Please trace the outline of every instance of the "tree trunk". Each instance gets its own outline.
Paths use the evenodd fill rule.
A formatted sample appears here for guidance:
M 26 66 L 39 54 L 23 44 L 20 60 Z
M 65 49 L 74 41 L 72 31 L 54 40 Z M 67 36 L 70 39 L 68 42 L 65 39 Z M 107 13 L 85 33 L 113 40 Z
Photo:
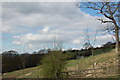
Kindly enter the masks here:
M 115 32 L 116 36 L 115 34 L 116 40 L 116 52 L 118 56 L 118 77 L 120 77 L 120 59 L 119 46 L 119 27 L 116 27 L 116 34 Z
M 117 29 L 116 32 L 116 52 L 119 56 L 119 29 Z

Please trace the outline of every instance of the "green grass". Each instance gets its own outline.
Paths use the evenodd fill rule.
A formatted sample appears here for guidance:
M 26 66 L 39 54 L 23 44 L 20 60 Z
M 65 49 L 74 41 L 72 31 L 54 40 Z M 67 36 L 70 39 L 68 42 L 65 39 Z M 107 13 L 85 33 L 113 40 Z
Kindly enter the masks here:
M 85 58 L 78 59 L 66 61 L 69 63 L 67 63 L 65 71 L 70 71 L 81 70 L 91 68 L 91 67 L 93 63 L 97 63 L 97 66 L 95 67 L 100 67 L 101 66 L 105 63 L 107 63 L 111 65 L 115 65 L 116 63 L 117 54 L 116 54 L 114 50 L 109 51 L 111 52 L 106 52 L 106 53 L 94 56 L 92 56 Z M 25 74 L 24 78 L 38 78 L 39 75 L 39 78 L 43 78 L 42 73 L 43 73 L 40 67 L 42 66 L 36 66 L 38 67 L 29 68 L 22 70 L 24 69 L 16 71 L 7 73 L 1 77 L 6 78 L 12 78 L 10 77 L 22 78 L 23 76 L 23 70 L 24 72 L 24 76 Z
M 39 68 L 40 66 L 37 67 L 33 67 L 33 68 L 22 69 L 23 70 L 13 71 L 13 72 L 8 72 L 8 73 L 6 73 L 5 75 L 2 76 L 2 78 L 22 78 L 22 76 L 24 75 L 24 78 L 37 78 L 37 76 L 40 76 L 40 71 Z M 27 74 L 30 74 L 30 75 L 27 75 Z M 30 73 L 31 73 L 31 74 Z
M 97 63 L 99 65 L 106 62 L 106 63 L 113 64 L 114 60 L 115 61 L 117 57 L 117 55 L 113 49 L 112 51 L 104 53 L 105 54 L 95 55 L 97 56 L 92 56 L 85 58 L 73 60 L 69 60 L 67 66 L 66 64 L 66 69 L 71 70 L 75 70 L 80 69 L 80 70 L 89 68 L 89 66 L 90 68 L 93 63 Z
M 94 55 L 98 55 L 104 53 L 109 52 L 114 48 L 105 48 L 107 49 L 102 50 L 104 49 L 100 49 L 94 50 Z

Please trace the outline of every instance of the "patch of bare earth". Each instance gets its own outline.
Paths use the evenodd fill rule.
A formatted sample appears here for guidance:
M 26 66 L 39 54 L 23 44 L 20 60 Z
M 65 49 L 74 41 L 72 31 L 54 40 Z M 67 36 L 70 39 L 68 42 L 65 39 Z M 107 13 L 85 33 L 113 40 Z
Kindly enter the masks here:
M 22 78 L 26 76 L 28 76 L 33 72 L 29 72 L 31 73 L 28 73 L 17 78 Z

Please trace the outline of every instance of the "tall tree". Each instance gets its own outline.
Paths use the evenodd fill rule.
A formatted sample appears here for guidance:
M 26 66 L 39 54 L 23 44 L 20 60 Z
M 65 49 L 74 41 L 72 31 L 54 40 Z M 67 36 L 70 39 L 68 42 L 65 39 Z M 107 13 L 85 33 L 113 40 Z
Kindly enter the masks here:
M 118 58 L 120 59 L 119 46 L 119 28 L 120 30 L 119 21 L 119 11 L 118 13 L 119 10 L 120 2 L 83 2 L 82 4 L 81 2 L 80 8 L 86 8 L 90 9 L 95 10 L 99 13 L 97 14 L 101 14 L 109 20 L 105 20 L 101 18 L 97 20 L 100 20 L 102 24 L 103 23 L 109 23 L 113 24 L 113 26 L 111 30 L 112 30 L 115 35 L 116 43 L 116 53 L 118 54 Z M 119 63 L 120 65 L 120 61 L 119 59 Z
M 118 9 L 118 5 L 120 5 L 116 2 L 86 2 L 81 4 L 84 4 L 80 7 L 92 9 L 98 11 L 98 13 L 102 14 L 103 16 L 109 19 L 110 20 L 106 20 L 99 18 L 101 19 L 97 19 L 99 20 L 103 23 L 110 23 L 114 24 L 113 28 L 112 29 L 115 34 L 116 42 L 116 52 L 119 53 L 118 50 L 119 52 L 119 31 L 120 27 L 119 27 L 117 18 L 115 18 L 119 16 L 117 14 L 116 16 Z

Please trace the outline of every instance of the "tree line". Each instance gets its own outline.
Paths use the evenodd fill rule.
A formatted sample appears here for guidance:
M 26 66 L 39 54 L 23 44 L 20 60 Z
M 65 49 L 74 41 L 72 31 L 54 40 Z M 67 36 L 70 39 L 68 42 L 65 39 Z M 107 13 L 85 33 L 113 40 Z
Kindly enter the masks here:
M 2 73 L 9 72 L 22 69 L 36 66 L 41 63 L 39 63 L 39 62 L 44 54 L 33 54 L 25 53 L 23 54 L 13 53 L 17 51 L 10 50 L 10 51 L 3 52 L 2 55 Z
M 41 64 L 41 60 L 42 60 L 44 56 L 51 54 L 51 53 L 55 51 L 53 51 L 49 49 L 47 50 L 43 49 L 41 50 L 37 51 L 39 52 L 33 52 L 32 54 L 26 53 L 20 54 L 16 51 L 14 50 L 6 51 L 2 53 L 2 73 L 9 72 L 22 69 L 32 67 L 34 67 Z M 88 48 L 79 50 L 70 50 L 62 51 L 63 54 L 67 54 L 70 56 L 66 59 L 68 60 L 75 59 L 77 59 L 77 57 L 88 57 L 92 55 L 91 49 L 90 49 L 91 47 Z M 102 52 L 100 53 L 107 51 L 108 48 L 110 51 L 110 47 L 111 49 L 115 48 L 115 43 L 109 42 L 106 43 L 102 45 L 104 46 L 100 47 L 97 47 L 93 49 L 95 50 L 99 50 Z

